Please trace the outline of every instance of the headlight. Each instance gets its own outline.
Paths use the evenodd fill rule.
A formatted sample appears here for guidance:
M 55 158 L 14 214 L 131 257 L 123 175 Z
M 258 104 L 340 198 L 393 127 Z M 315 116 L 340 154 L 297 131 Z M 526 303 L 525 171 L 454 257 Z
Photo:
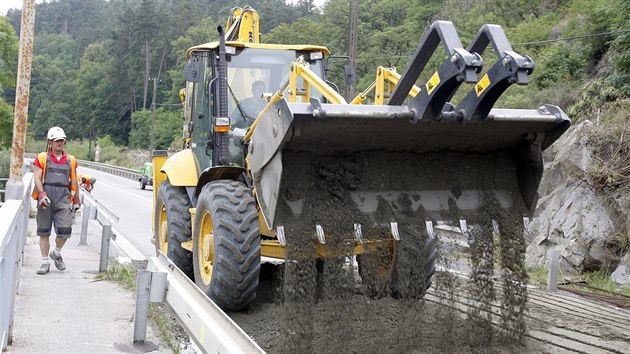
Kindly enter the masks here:
M 229 132 L 230 124 L 230 118 L 228 117 L 216 117 L 215 120 L 214 127 L 214 131 L 217 132 Z
M 323 58 L 323 52 L 319 51 L 315 52 L 311 52 L 310 55 L 310 59 L 313 60 L 319 60 Z

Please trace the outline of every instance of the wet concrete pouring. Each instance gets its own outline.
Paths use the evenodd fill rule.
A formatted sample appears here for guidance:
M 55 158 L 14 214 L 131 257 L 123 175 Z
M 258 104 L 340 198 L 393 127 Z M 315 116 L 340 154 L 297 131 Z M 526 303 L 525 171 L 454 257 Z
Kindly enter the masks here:
M 514 196 L 516 184 L 509 157 L 454 154 L 390 154 L 377 152 L 330 158 L 304 153 L 284 156 L 284 170 L 293 172 L 283 177 L 282 195 L 277 214 L 278 224 L 285 226 L 289 260 L 281 265 L 263 264 L 257 299 L 250 309 L 241 313 L 230 313 L 230 317 L 268 353 L 424 353 L 447 352 L 514 353 L 579 351 L 592 352 L 586 339 L 584 345 L 550 345 L 543 335 L 531 336 L 531 328 L 538 332 L 547 327 L 569 328 L 577 319 L 566 313 L 566 323 L 562 323 L 562 316 L 553 316 L 555 324 L 538 311 L 542 306 L 528 309 L 527 275 L 524 264 L 525 249 L 522 218 L 517 200 L 507 204 L 495 191 L 502 190 Z M 427 227 L 427 221 L 457 228 L 470 246 L 462 250 L 452 246 Z M 328 256 L 322 259 L 315 257 L 318 242 L 315 225 L 320 225 L 325 234 Z M 612 323 L 605 334 L 622 349 L 630 344 Z M 357 243 L 355 239 L 357 223 L 366 245 L 366 253 L 356 257 L 348 257 Z M 437 271 L 433 275 L 431 253 L 424 252 L 434 238 Z M 466 264 L 464 275 L 454 272 L 454 263 Z M 393 229 L 399 232 L 401 241 L 392 241 Z M 621 315 L 620 324 L 626 324 L 626 318 Z M 421 191 L 437 191 L 435 196 Z

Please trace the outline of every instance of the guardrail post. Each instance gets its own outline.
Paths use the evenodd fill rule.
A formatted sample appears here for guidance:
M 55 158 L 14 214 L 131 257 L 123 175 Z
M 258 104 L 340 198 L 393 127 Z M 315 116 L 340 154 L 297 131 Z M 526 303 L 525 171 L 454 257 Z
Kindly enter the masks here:
M 137 273 L 136 296 L 136 308 L 134 320 L 134 334 L 133 343 L 143 343 L 146 339 L 147 323 L 149 302 L 164 302 L 166 292 L 167 274 L 162 272 L 140 271 Z
M 107 271 L 108 266 L 109 252 L 109 245 L 112 225 L 108 223 L 103 225 L 102 226 L 101 251 L 99 268 L 99 272 L 103 272 Z
M 81 231 L 81 235 L 80 240 L 78 244 L 80 246 L 84 246 L 88 245 L 86 240 L 87 238 L 87 234 L 90 216 L 91 208 L 92 207 L 88 205 L 84 205 L 83 207 L 82 218 Z
M 549 260 L 549 264 L 547 284 L 547 290 L 550 292 L 558 292 L 558 282 L 559 264 L 560 252 L 557 248 L 550 251 Z

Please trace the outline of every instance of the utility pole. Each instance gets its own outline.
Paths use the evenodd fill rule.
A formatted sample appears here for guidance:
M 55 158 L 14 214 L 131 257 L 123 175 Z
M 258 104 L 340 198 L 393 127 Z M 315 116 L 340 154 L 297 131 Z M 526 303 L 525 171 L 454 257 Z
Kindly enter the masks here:
M 153 94 L 151 108 L 152 106 L 152 118 L 151 122 L 150 139 L 150 145 L 149 150 L 153 152 L 154 144 L 154 129 L 156 117 L 156 100 L 157 82 L 157 78 L 153 78 Z
M 145 37 L 145 63 L 144 84 L 143 105 L 143 110 L 147 109 L 146 108 L 147 94 L 148 89 L 149 71 L 149 48 L 148 37 Z
M 19 54 L 16 87 L 16 93 L 14 113 L 14 121 L 9 181 L 7 182 L 5 199 L 23 199 L 24 187 L 22 181 L 25 149 L 25 145 L 29 99 L 32 58 L 32 51 L 34 34 L 35 14 L 35 0 L 23 0 L 20 34 Z
M 349 22 L 348 45 L 348 52 L 350 59 L 350 70 L 352 74 L 356 74 L 356 60 L 357 52 L 358 30 L 359 4 L 359 0 L 349 0 Z M 353 82 L 346 85 L 345 92 L 345 98 L 350 101 L 354 96 L 355 83 Z M 350 74 L 347 71 L 346 74 Z
M 157 78 L 153 78 L 153 85 L 152 108 L 152 117 L 150 135 L 150 150 L 153 151 L 154 145 L 154 129 L 156 118 L 156 102 L 157 82 L 160 78 L 162 66 L 163 65 L 166 51 L 166 47 L 165 46 L 163 53 L 158 72 Z
M 88 158 L 91 159 L 92 159 L 92 142 L 94 139 L 94 119 L 91 119 L 89 124 L 88 131 L 89 150 L 88 154 Z

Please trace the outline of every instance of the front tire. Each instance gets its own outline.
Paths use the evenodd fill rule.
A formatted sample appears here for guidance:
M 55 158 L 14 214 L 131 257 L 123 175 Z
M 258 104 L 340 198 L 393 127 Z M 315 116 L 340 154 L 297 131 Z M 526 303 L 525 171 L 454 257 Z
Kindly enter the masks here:
M 259 224 L 255 201 L 249 188 L 244 183 L 228 180 L 219 180 L 206 184 L 199 195 L 196 211 L 193 241 L 193 258 L 195 282 L 200 289 L 221 308 L 228 311 L 243 311 L 254 301 L 259 280 L 261 239 L 259 232 Z
M 399 243 L 397 256 L 392 277 L 391 290 L 393 298 L 410 300 L 423 298 L 429 288 L 432 284 L 432 277 L 435 272 L 435 264 L 437 255 L 435 238 L 425 235 L 421 240 L 417 235 L 408 237 L 403 237 Z
M 190 278 L 193 279 L 193 274 L 192 253 L 181 246 L 181 242 L 189 241 L 191 238 L 191 215 L 189 210 L 191 203 L 184 187 L 172 186 L 168 180 L 162 183 L 158 192 L 156 210 L 154 230 L 156 234 L 155 243 L 157 256 L 160 252 L 164 253 L 180 270 Z

